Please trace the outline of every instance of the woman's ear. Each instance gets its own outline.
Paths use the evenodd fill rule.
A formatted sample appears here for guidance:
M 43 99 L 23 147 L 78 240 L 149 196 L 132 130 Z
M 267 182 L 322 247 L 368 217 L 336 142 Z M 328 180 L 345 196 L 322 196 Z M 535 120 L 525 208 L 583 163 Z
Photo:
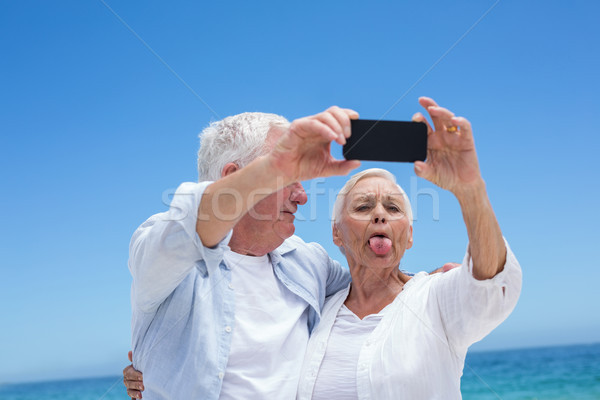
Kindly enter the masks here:
M 406 248 L 409 249 L 413 246 L 413 234 L 412 236 L 413 229 L 412 224 L 409 228 L 409 230 L 407 246 Z
M 337 225 L 334 224 L 332 230 L 333 242 L 339 247 L 343 246 L 342 245 L 342 242 L 339 233 L 339 229 L 338 231 Z
M 231 162 L 229 163 L 228 163 L 223 167 L 221 177 L 222 178 L 231 174 L 235 172 L 240 169 L 237 164 Z

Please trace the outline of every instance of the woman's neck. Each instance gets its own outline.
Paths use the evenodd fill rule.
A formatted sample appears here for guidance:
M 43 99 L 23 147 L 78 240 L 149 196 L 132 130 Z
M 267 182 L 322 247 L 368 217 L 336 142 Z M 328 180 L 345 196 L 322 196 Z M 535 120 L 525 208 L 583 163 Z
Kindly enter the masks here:
M 344 303 L 352 312 L 362 319 L 368 315 L 377 313 L 394 301 L 396 297 L 402 290 L 405 284 L 411 277 L 402 273 L 397 267 L 383 270 L 377 270 L 363 266 L 351 267 L 352 282 L 350 292 Z

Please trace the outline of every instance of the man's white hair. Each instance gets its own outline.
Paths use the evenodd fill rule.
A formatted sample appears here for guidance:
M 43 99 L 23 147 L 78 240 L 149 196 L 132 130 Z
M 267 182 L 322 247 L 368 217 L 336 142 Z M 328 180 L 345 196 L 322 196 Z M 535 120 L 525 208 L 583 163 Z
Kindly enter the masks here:
M 199 182 L 208 180 L 215 181 L 221 178 L 222 170 L 227 163 L 234 162 L 240 169 L 258 157 L 265 154 L 270 150 L 265 145 L 269 129 L 273 126 L 279 126 L 284 127 L 289 125 L 288 120 L 281 116 L 274 114 L 254 112 L 248 112 L 224 118 L 218 122 L 213 122 L 200 133 L 200 147 L 198 153 L 198 166 Z
M 332 227 L 335 227 L 336 221 L 340 220 L 344 206 L 346 196 L 360 180 L 371 177 L 381 177 L 391 182 L 396 185 L 403 198 L 406 217 L 407 217 L 411 226 L 413 223 L 413 218 L 411 205 L 407 195 L 401 186 L 397 184 L 395 176 L 387 170 L 378 168 L 371 168 L 357 173 L 352 176 L 341 189 L 336 198 L 333 209 L 332 220 Z

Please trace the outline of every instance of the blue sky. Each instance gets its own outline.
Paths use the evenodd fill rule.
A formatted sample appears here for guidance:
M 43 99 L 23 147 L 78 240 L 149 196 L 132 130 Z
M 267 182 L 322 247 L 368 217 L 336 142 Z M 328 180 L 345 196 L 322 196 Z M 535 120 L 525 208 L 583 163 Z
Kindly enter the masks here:
M 107 1 L 1 2 L 0 6 L 0 175 L 1 179 L 0 382 L 120 374 L 130 345 L 130 277 L 127 267 L 129 238 L 137 226 L 153 213 L 165 210 L 169 195 L 182 181 L 196 181 L 197 134 L 212 120 L 245 111 L 275 112 L 291 119 L 318 112 L 334 104 L 358 110 L 363 118 L 408 120 L 419 108 L 416 98 L 426 94 L 472 122 L 483 174 L 500 224 L 523 268 L 524 282 L 520 302 L 508 321 L 472 349 L 478 350 L 600 341 L 600 312 L 598 244 L 598 184 L 600 35 L 597 21 L 600 5 L 590 1 L 372 2 L 205 2 Z M 415 244 L 402 262 L 408 270 L 432 269 L 448 261 L 461 261 L 468 241 L 456 199 L 415 176 L 410 164 L 364 163 L 362 168 L 381 166 L 392 171 L 416 203 Z M 344 260 L 329 238 L 331 193 L 343 185 L 343 177 L 305 184 L 310 202 L 301 209 L 296 233 L 305 239 L 321 242 L 335 259 Z M 106 6 L 110 6 L 154 52 L 144 45 Z

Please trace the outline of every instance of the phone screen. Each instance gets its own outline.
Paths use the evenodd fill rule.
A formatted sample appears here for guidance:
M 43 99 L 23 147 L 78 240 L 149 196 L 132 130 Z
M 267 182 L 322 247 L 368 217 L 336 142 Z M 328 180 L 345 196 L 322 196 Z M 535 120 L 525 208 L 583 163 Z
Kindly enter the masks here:
M 424 161 L 427 154 L 427 127 L 425 123 L 419 122 L 395 121 L 384 121 L 359 119 L 351 121 L 351 136 L 343 148 L 343 154 L 346 159 L 352 159 L 378 161 L 407 162 Z

